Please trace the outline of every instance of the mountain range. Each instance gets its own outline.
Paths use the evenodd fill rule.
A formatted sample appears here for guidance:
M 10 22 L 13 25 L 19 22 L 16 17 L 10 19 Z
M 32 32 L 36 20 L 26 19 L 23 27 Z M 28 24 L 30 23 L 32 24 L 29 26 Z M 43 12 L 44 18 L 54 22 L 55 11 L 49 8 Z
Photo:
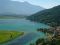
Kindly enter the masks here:
M 39 12 L 27 17 L 27 19 L 30 19 L 28 20 L 39 22 L 47 24 L 51 26 L 59 26 L 60 24 L 60 5 L 59 5 L 57 6 L 56 6 L 50 9 L 46 9 L 42 11 L 39 11 Z
M 10 15 L 10 14 L 23 15 L 30 15 L 42 10 L 43 10 L 45 9 L 39 6 L 33 5 L 27 2 L 21 2 L 9 0 L 0 0 L 0 14 L 7 15 L 5 14 Z

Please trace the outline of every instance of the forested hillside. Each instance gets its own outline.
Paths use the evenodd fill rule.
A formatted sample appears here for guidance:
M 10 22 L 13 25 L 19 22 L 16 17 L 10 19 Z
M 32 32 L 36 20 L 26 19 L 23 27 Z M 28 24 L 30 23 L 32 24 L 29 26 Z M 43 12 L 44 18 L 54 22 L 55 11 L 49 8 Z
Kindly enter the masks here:
M 60 5 L 54 7 L 53 8 L 44 10 L 35 14 L 32 15 L 26 18 L 32 21 L 35 21 L 47 24 L 52 26 L 56 26 L 60 25 Z

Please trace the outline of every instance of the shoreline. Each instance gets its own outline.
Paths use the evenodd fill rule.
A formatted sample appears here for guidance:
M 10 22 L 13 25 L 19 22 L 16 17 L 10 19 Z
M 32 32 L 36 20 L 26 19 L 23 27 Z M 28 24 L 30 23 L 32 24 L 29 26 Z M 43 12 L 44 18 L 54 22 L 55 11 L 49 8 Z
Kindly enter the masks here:
M 10 42 L 19 37 L 24 35 L 24 32 L 20 32 L 16 31 L 15 32 L 20 34 L 17 34 L 13 37 L 0 43 L 0 45 Z M 4 31 L 7 32 L 9 31 Z M 13 31 L 12 30 L 12 32 L 13 32 Z

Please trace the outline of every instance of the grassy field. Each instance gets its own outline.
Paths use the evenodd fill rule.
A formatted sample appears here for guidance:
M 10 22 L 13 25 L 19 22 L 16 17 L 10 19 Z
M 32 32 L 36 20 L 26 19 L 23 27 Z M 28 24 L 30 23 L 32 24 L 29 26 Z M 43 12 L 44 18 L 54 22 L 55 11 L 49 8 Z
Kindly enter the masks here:
M 0 31 L 0 44 L 10 41 L 14 39 L 19 36 L 21 36 L 25 33 L 22 32 L 12 31 Z
M 16 19 L 18 17 L 14 17 L 4 16 L 0 16 L 0 19 Z
M 23 15 L 18 16 L 8 15 L 6 16 L 0 16 L 0 19 L 20 19 L 28 17 L 26 16 L 21 16 Z

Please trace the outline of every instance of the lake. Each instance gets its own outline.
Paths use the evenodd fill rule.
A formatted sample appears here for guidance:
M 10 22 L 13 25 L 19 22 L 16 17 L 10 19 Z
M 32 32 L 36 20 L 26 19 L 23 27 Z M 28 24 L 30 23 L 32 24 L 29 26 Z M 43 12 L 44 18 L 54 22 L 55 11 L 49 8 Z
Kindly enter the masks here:
M 48 26 L 44 24 L 35 22 L 32 22 L 28 20 L 24 19 L 0 19 L 0 30 L 10 30 L 23 32 L 26 34 L 21 38 L 20 37 L 16 39 L 15 38 L 15 42 L 14 40 L 6 44 L 7 45 L 29 45 L 29 43 L 33 43 L 32 42 L 34 43 L 38 38 L 43 38 L 45 35 L 41 32 L 37 32 L 37 29 L 40 28 L 48 28 Z

